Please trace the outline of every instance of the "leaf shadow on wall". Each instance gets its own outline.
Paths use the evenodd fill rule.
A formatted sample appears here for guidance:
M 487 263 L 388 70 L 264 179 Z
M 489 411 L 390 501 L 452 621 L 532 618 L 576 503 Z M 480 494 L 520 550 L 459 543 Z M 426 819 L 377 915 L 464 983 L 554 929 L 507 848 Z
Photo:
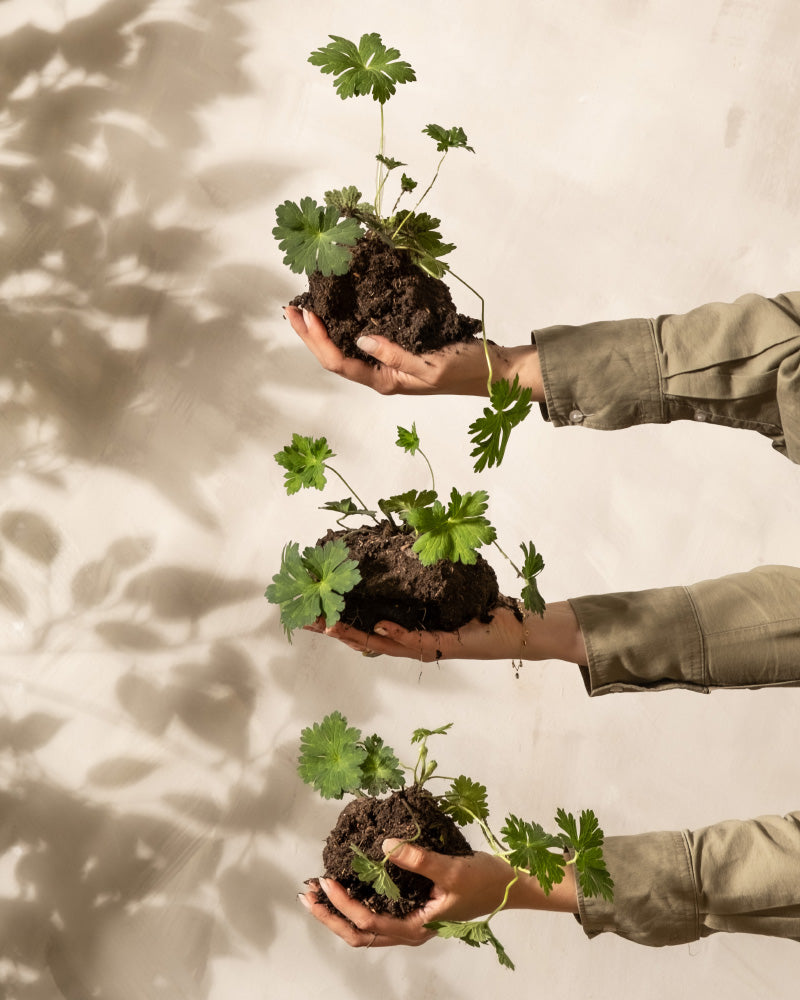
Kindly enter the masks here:
M 85 562 L 51 519 L 72 470 L 101 465 L 148 483 L 196 524 L 217 529 L 200 483 L 250 442 L 266 441 L 275 412 L 268 395 L 274 356 L 259 327 L 267 309 L 289 297 L 288 286 L 255 261 L 222 259 L 212 237 L 215 220 L 267 199 L 288 168 L 261 160 L 223 162 L 197 172 L 192 164 L 205 139 L 203 116 L 217 101 L 247 94 L 245 29 L 233 0 L 185 0 L 181 15 L 153 0 L 112 0 L 54 32 L 27 25 L 0 39 L 0 286 L 0 475 L 28 476 L 52 488 L 52 506 L 14 502 L 0 506 L 0 759 L 1 993 L 22 1000 L 207 997 L 213 958 L 267 951 L 274 938 L 280 906 L 294 906 L 292 885 L 262 854 L 263 816 L 242 809 L 253 777 L 251 738 L 261 678 L 247 646 L 262 626 L 246 603 L 263 597 L 263 582 L 161 560 L 150 539 L 116 537 L 100 555 Z M 99 704 L 94 690 L 69 690 L 69 667 L 79 651 L 97 665 L 111 697 Z M 62 777 L 86 751 L 96 751 L 78 788 Z M 108 750 L 96 732 L 130 735 L 130 751 Z M 20 687 L 38 703 L 20 713 L 15 698 Z M 259 622 L 247 631 L 229 626 L 234 619 Z
M 206 140 L 202 117 L 218 101 L 247 94 L 245 26 L 235 13 L 236 0 L 186 0 L 183 18 L 167 19 L 154 0 L 110 0 L 91 15 L 69 21 L 58 33 L 27 25 L 0 39 L 0 120 L 5 150 L 0 163 L 0 324 L 0 472 L 21 470 L 57 485 L 70 462 L 102 464 L 144 479 L 200 523 L 215 524 L 196 484 L 249 441 L 265 439 L 274 411 L 268 396 L 273 350 L 254 329 L 265 313 L 290 297 L 289 285 L 257 262 L 222 260 L 210 233 L 215 221 L 269 198 L 289 167 L 263 161 L 228 161 L 195 171 L 191 161 Z M 282 371 L 282 383 L 296 376 Z

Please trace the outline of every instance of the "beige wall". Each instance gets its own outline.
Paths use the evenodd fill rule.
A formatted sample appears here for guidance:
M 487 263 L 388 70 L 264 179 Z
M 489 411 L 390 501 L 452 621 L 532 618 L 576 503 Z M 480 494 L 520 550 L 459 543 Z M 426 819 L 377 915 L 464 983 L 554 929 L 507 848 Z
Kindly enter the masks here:
M 556 431 L 534 417 L 514 437 L 504 467 L 474 478 L 468 466 L 465 428 L 477 412 L 476 401 L 381 399 L 323 373 L 295 340 L 279 309 L 303 284 L 287 272 L 271 234 L 276 203 L 352 182 L 369 189 L 378 124 L 374 103 L 341 102 L 305 57 L 329 35 L 378 31 L 415 66 L 420 81 L 387 104 L 388 150 L 423 175 L 435 165 L 425 123 L 462 124 L 478 154 L 452 156 L 430 203 L 457 248 L 453 265 L 487 296 L 489 333 L 497 342 L 524 343 L 532 326 L 685 310 L 704 301 L 798 287 L 800 12 L 794 0 L 660 0 L 445 2 L 117 0 L 105 4 L 12 0 L 1 3 L 0 304 L 0 733 L 5 744 L 0 811 L 0 982 L 13 998 L 300 1000 L 323 992 L 331 1000 L 557 996 L 606 998 L 795 997 L 796 944 L 721 936 L 693 946 L 651 953 L 610 937 L 588 942 L 571 917 L 504 915 L 496 925 L 519 972 L 501 971 L 490 955 L 439 941 L 420 951 L 352 952 L 311 922 L 295 901 L 337 811 L 302 786 L 293 771 L 299 729 L 335 708 L 400 745 L 415 726 L 456 722 L 438 758 L 488 783 L 492 809 L 548 820 L 556 808 L 594 806 L 608 834 L 678 827 L 798 808 L 797 694 L 777 692 L 587 698 L 573 666 L 528 664 L 515 680 L 510 664 L 369 662 L 326 640 L 301 634 L 290 647 L 262 595 L 288 538 L 311 542 L 329 523 L 308 494 L 286 499 L 272 455 L 293 433 L 327 434 L 349 479 L 371 497 L 415 482 L 421 465 L 393 449 L 394 427 L 414 420 L 442 481 L 489 489 L 502 543 L 533 536 L 548 562 L 541 586 L 547 598 L 695 581 L 764 563 L 800 561 L 800 473 L 758 437 L 693 424 L 622 432 Z M 462 310 L 475 311 L 467 292 L 453 290 Z

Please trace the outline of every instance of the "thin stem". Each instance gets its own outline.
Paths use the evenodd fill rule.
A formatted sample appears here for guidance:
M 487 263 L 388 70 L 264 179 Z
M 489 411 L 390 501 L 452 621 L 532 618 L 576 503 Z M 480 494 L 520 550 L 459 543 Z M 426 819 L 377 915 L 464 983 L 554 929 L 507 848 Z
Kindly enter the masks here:
M 518 577 L 522 579 L 525 579 L 524 575 L 518 567 L 514 562 L 500 546 L 495 539 L 493 543 L 498 550 L 506 559 L 510 564 L 515 571 Z
M 361 505 L 365 513 L 368 509 L 366 505 L 356 492 L 338 471 L 333 467 L 327 464 L 325 468 L 334 473 L 343 483 Z M 370 513 L 370 515 L 377 525 L 379 523 L 378 518 L 374 515 Z
M 514 868 L 514 878 L 507 884 L 503 898 L 499 905 L 486 917 L 484 923 L 488 924 L 491 919 L 507 905 L 508 900 L 511 888 L 514 886 L 519 879 L 521 870 Z
M 436 490 L 434 473 L 430 462 L 427 456 L 421 448 L 417 449 L 424 459 L 428 467 L 431 477 L 432 484 L 432 488 L 434 491 Z
M 493 368 L 488 348 L 488 343 L 486 334 L 485 317 L 485 300 L 481 294 L 467 282 L 451 269 L 449 273 L 475 295 L 477 296 L 481 303 L 481 328 L 484 352 L 487 364 L 488 371 L 487 388 L 490 398 L 491 394 L 493 379 Z
M 384 166 L 380 160 L 377 161 L 376 185 L 376 192 L 374 205 L 376 214 L 380 219 L 381 211 L 381 205 L 382 191 L 386 178 L 381 176 Z M 383 102 L 380 105 L 380 126 L 379 155 L 385 155 L 385 133 L 384 110 Z
M 393 242 L 407 220 L 417 209 L 432 188 L 438 177 L 442 165 L 447 155 L 448 150 L 445 150 L 437 166 L 433 179 L 417 201 L 413 208 L 404 218 L 391 237 L 392 242 Z

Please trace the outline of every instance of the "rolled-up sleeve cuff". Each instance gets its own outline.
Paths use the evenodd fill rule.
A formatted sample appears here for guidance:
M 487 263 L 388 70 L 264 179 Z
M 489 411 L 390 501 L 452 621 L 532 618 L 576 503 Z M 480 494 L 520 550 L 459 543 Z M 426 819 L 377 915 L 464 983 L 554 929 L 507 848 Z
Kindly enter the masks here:
M 613 903 L 599 897 L 586 898 L 578 887 L 579 920 L 585 933 L 591 938 L 605 932 L 611 932 L 638 944 L 656 947 L 682 944 L 697 940 L 700 936 L 700 918 L 696 882 L 685 834 L 678 832 L 657 832 L 607 838 L 603 848 L 604 858 L 614 882 Z
M 632 592 L 580 597 L 569 602 L 577 618 L 587 651 L 588 665 L 580 667 L 587 690 L 591 696 L 627 691 L 662 690 L 679 687 L 705 692 L 709 690 L 705 667 L 703 635 L 690 594 L 686 587 L 671 587 Z
M 555 326 L 533 332 L 532 339 L 538 350 L 546 403 L 541 404 L 543 416 L 557 426 L 576 424 L 598 429 L 617 429 L 641 423 L 664 423 L 667 419 L 662 395 L 658 354 L 653 323 L 645 318 L 612 322 L 601 322 L 580 326 Z

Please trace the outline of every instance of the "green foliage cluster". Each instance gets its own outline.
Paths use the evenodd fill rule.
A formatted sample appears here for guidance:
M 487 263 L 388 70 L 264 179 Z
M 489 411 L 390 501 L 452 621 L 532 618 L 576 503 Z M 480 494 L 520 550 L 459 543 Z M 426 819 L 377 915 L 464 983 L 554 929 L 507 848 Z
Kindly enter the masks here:
M 497 544 L 496 531 L 486 516 L 489 498 L 484 490 L 460 493 L 454 486 L 447 502 L 441 501 L 435 488 L 420 490 L 413 489 L 378 500 L 377 506 L 386 519 L 414 537 L 412 548 L 423 565 L 432 565 L 442 560 L 474 565 L 481 547 L 493 543 L 505 557 L 509 558 Z M 336 539 L 300 551 L 298 543 L 290 542 L 284 547 L 280 567 L 265 595 L 270 602 L 280 606 L 281 620 L 287 635 L 323 617 L 328 625 L 336 624 L 344 607 L 344 597 L 362 580 L 356 564 L 342 539 Z M 291 495 L 303 489 L 325 489 L 328 473 L 336 475 L 353 494 L 338 501 L 329 501 L 320 508 L 340 514 L 337 524 L 352 516 L 366 516 L 379 523 L 376 512 L 368 508 L 329 461 L 335 454 L 324 437 L 314 439 L 294 433 L 290 444 L 275 454 L 275 460 L 284 470 L 284 483 L 287 494 Z M 521 567 L 508 560 L 524 584 L 521 597 L 524 607 L 541 616 L 546 606 L 535 581 L 545 564 L 532 543 L 520 545 L 525 559 Z M 419 453 L 428 465 L 433 487 L 436 483 L 430 462 L 421 448 L 416 426 L 409 429 L 398 427 L 396 445 L 411 455 Z
M 284 262 L 294 273 L 343 275 L 350 269 L 353 245 L 369 231 L 394 247 L 407 251 L 416 264 L 436 279 L 449 273 L 473 292 L 481 300 L 481 321 L 487 362 L 489 405 L 470 427 L 475 472 L 502 463 L 510 433 L 531 411 L 531 391 L 520 387 L 518 380 L 494 379 L 485 332 L 485 304 L 482 296 L 443 261 L 456 247 L 442 238 L 441 221 L 419 208 L 437 180 L 442 164 L 450 151 L 460 149 L 475 153 L 463 128 L 430 123 L 421 130 L 432 140 L 441 156 L 432 179 L 411 208 L 399 208 L 402 199 L 416 190 L 419 182 L 401 171 L 398 194 L 389 213 L 383 214 L 382 201 L 390 175 L 407 165 L 384 151 L 384 106 L 399 85 L 414 81 L 417 75 L 396 49 L 386 47 L 377 33 L 366 33 L 356 43 L 338 35 L 330 35 L 330 43 L 312 52 L 308 61 L 333 78 L 335 90 L 342 99 L 370 95 L 380 106 L 380 130 L 375 193 L 372 202 L 363 200 L 362 193 L 354 184 L 325 192 L 323 204 L 310 197 L 302 198 L 299 204 L 288 200 L 276 208 L 276 225 L 272 231 L 285 255 Z
M 511 814 L 505 818 L 499 837 L 490 830 L 486 786 L 463 774 L 453 778 L 442 778 L 449 783 L 445 791 L 434 797 L 440 809 L 462 827 L 477 823 L 490 850 L 509 864 L 509 880 L 503 900 L 493 912 L 481 920 L 465 921 L 435 920 L 426 925 L 443 938 L 455 938 L 472 947 L 491 945 L 501 965 L 513 969 L 514 965 L 489 925 L 494 916 L 506 906 L 510 889 L 523 874 L 535 878 L 546 895 L 564 879 L 567 867 L 572 865 L 584 896 L 613 900 L 613 882 L 603 858 L 604 835 L 593 810 L 583 810 L 578 818 L 559 807 L 554 820 L 558 832 L 548 833 L 539 823 L 525 820 Z M 320 722 L 302 730 L 298 771 L 303 781 L 318 789 L 324 798 L 341 798 L 344 793 L 378 795 L 404 787 L 406 782 L 394 751 L 377 734 L 364 739 L 359 729 L 350 726 L 342 713 L 334 711 Z M 352 871 L 363 881 L 391 900 L 400 898 L 400 893 L 387 868 L 391 853 L 378 862 L 368 857 L 353 843 Z M 428 759 L 428 738 L 446 734 L 452 723 L 433 729 L 415 729 L 410 742 L 419 747 L 417 760 L 411 771 L 414 785 L 420 788 L 437 775 L 437 762 Z

